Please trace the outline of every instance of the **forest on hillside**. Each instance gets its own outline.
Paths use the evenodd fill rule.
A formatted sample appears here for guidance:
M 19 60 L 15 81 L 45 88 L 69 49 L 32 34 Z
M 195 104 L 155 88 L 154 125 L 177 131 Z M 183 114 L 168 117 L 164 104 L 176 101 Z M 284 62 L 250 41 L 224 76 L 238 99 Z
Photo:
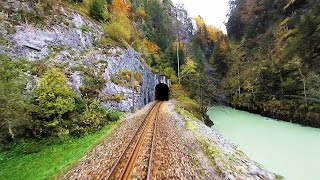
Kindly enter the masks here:
M 320 4 L 318 0 L 290 0 L 286 1 L 270 0 L 231 0 L 229 18 L 227 23 L 228 39 L 228 47 L 225 58 L 221 59 L 227 70 L 224 75 L 221 87 L 229 98 L 231 104 L 238 108 L 260 113 L 269 116 L 310 126 L 320 127 L 320 54 Z

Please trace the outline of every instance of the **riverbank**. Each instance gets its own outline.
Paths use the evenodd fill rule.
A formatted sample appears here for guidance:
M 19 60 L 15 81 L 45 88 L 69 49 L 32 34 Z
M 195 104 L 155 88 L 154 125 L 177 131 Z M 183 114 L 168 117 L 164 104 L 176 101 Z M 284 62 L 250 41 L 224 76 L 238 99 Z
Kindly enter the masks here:
M 294 180 L 298 180 L 302 179 L 309 180 L 316 180 L 318 176 L 318 167 L 320 160 L 319 156 L 320 152 L 320 142 L 318 141 L 320 136 L 320 129 L 308 127 L 264 117 L 259 115 L 222 106 L 214 106 L 208 112 L 210 118 L 214 120 L 215 124 L 213 127 L 214 131 L 217 131 L 222 134 L 225 138 L 229 139 L 251 158 L 260 163 L 269 170 L 282 175 L 287 179 Z
M 217 175 L 223 179 L 280 179 L 280 177 L 269 171 L 256 162 L 250 159 L 246 154 L 239 150 L 237 146 L 230 141 L 224 138 L 221 134 L 207 126 L 202 122 L 195 117 L 189 112 L 178 106 L 174 107 L 172 104 L 171 108 L 175 108 L 175 111 L 171 110 L 170 112 L 179 112 L 177 113 L 173 113 L 174 117 L 182 121 L 183 125 L 192 135 L 192 136 L 197 142 L 209 160 L 212 167 L 214 168 Z M 179 102 L 174 102 L 175 105 Z
M 314 110 L 309 110 L 308 106 L 302 107 L 300 106 L 302 105 L 291 106 L 287 106 L 279 104 L 279 105 L 268 108 L 262 104 L 258 104 L 254 106 L 244 106 L 236 104 L 237 105 L 231 105 L 231 108 L 232 107 L 239 110 L 245 111 L 256 114 L 283 121 L 302 125 L 311 127 L 320 128 L 320 113 Z M 314 106 L 309 106 L 312 107 Z

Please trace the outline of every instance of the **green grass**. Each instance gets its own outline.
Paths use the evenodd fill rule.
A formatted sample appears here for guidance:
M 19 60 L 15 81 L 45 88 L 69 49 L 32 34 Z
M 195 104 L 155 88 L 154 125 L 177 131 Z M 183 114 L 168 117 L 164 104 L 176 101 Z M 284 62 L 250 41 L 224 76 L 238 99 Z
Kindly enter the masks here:
M 50 179 L 54 179 L 64 173 L 82 157 L 103 139 L 105 138 L 118 123 L 114 122 L 109 124 L 99 131 L 80 138 L 72 138 L 64 140 L 42 143 L 40 142 L 31 141 L 18 144 L 8 150 L 4 150 L 0 151 L 0 179 L 21 179 L 25 180 Z

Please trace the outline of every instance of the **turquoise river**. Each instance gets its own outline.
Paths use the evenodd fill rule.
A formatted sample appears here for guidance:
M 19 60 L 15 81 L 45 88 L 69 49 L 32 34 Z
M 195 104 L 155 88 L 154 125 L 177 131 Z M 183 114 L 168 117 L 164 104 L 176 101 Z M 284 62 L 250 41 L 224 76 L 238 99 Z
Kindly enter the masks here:
M 247 112 L 233 109 L 228 107 L 214 106 L 208 112 L 208 114 L 215 124 L 213 128 L 223 135 L 226 138 L 230 140 L 234 143 L 251 158 L 269 170 L 283 176 L 288 180 L 320 180 L 320 129 L 302 126 L 300 125 L 276 120 Z

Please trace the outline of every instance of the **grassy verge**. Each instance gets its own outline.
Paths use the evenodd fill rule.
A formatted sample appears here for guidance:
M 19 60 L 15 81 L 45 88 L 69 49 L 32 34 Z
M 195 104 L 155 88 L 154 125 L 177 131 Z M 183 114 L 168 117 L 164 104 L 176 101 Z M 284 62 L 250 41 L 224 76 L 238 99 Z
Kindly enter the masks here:
M 110 133 L 112 129 L 119 124 L 119 121 L 109 124 L 99 131 L 80 138 L 72 138 L 64 140 L 44 143 L 32 141 L 18 144 L 8 150 L 4 150 L 0 151 L 0 179 L 22 179 L 26 180 L 47 179 L 53 179 L 59 176 L 63 172 L 73 165 L 82 157 Z
M 172 94 L 172 98 L 173 98 L 178 102 L 174 104 L 176 107 L 184 109 L 191 113 L 192 113 L 192 115 L 199 119 L 203 118 L 202 117 L 200 112 L 201 112 L 200 106 L 197 101 L 196 101 L 193 99 L 191 99 L 189 93 L 185 90 L 184 90 L 183 86 L 182 86 L 178 84 L 173 84 L 171 87 Z

